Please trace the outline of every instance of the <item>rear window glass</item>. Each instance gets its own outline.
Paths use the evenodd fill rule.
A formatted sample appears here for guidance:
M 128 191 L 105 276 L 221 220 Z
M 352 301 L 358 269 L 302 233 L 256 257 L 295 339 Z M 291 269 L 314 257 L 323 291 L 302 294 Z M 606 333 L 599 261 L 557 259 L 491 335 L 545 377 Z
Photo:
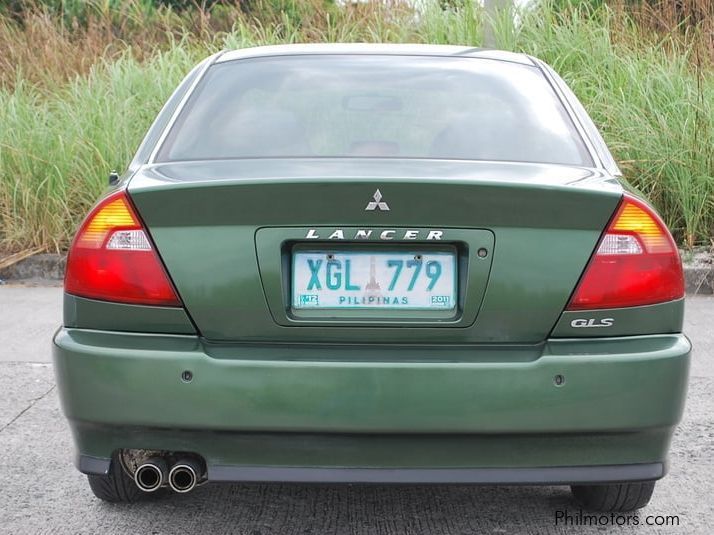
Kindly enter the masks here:
M 308 55 L 248 59 L 216 64 L 209 69 L 172 128 L 158 154 L 157 161 L 171 161 L 246 158 L 355 157 L 463 159 L 553 163 L 575 165 L 593 165 L 581 139 L 550 85 L 537 68 L 509 62 L 472 58 L 360 55 Z

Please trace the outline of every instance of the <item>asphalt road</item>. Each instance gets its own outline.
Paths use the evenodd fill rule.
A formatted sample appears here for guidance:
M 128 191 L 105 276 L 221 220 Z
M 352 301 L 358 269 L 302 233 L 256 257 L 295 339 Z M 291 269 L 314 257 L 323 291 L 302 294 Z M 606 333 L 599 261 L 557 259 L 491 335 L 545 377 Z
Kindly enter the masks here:
M 71 436 L 60 411 L 50 360 L 49 340 L 61 317 L 61 288 L 0 287 L 0 534 L 68 533 L 105 534 L 236 533 L 250 535 L 289 534 L 423 534 L 427 535 L 493 533 L 545 534 L 566 533 L 714 533 L 714 298 L 690 298 L 687 303 L 686 330 L 695 346 L 688 402 L 684 419 L 672 443 L 670 474 L 658 484 L 651 504 L 637 514 L 638 525 L 607 527 L 580 527 L 554 522 L 557 510 L 576 516 L 579 509 L 570 502 L 566 487 L 330 486 L 280 485 L 207 485 L 186 496 L 172 495 L 164 499 L 133 505 L 110 505 L 93 498 L 84 477 L 73 468 Z M 646 526 L 658 515 L 677 515 L 679 526 Z

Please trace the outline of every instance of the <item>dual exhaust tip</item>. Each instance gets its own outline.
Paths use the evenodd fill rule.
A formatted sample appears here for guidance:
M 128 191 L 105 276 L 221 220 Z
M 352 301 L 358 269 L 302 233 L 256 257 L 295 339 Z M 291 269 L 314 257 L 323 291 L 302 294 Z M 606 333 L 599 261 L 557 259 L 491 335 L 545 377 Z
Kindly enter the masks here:
M 147 460 L 136 469 L 134 476 L 135 483 L 140 490 L 149 493 L 157 490 L 166 484 L 176 493 L 188 493 L 196 487 L 201 473 L 201 464 L 195 460 L 189 458 L 181 459 L 169 468 L 166 460 L 160 457 L 154 457 Z

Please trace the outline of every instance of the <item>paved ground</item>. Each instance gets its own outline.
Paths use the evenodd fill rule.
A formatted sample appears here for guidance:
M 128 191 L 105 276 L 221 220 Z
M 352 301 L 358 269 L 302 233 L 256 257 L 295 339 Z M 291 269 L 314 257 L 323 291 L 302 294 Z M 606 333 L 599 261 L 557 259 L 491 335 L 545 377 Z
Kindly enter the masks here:
M 132 506 L 107 505 L 94 498 L 81 475 L 71 466 L 72 447 L 69 432 L 61 415 L 50 362 L 49 339 L 60 319 L 61 289 L 0 287 L 0 452 L 0 534 L 69 533 L 104 534 L 235 533 L 250 535 L 289 534 L 460 534 L 495 533 L 547 534 L 564 533 L 714 533 L 714 414 L 714 297 L 688 299 L 686 329 L 696 346 L 686 416 L 673 442 L 670 475 L 658 485 L 651 505 L 637 515 L 640 526 L 604 528 L 577 528 L 555 524 L 555 512 L 566 509 L 571 516 L 577 513 L 565 487 L 442 487 L 326 486 L 279 485 L 208 485 L 190 494 Z M 643 525 L 648 515 L 679 515 L 679 527 L 654 528 Z

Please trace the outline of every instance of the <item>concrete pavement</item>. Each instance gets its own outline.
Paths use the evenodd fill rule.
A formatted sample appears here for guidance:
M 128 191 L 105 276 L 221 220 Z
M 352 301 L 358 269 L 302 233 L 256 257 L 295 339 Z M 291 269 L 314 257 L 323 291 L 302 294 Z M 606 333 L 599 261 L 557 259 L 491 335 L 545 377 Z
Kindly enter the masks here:
M 61 288 L 0 287 L 0 452 L 0 534 L 58 533 L 115 534 L 159 533 L 237 533 L 251 535 L 288 534 L 417 534 L 516 533 L 527 534 L 572 533 L 712 533 L 714 513 L 714 458 L 714 298 L 698 297 L 687 300 L 686 331 L 695 346 L 686 414 L 672 444 L 670 475 L 658 484 L 651 505 L 637 514 L 639 526 L 576 528 L 554 523 L 557 509 L 577 514 L 566 487 L 328 486 L 285 485 L 207 485 L 186 496 L 171 495 L 167 498 L 134 505 L 110 505 L 93 498 L 84 477 L 72 467 L 72 441 L 58 403 L 50 360 L 49 341 L 61 318 Z M 679 526 L 652 527 L 644 525 L 648 515 L 678 515 Z
M 0 327 L 0 362 L 51 362 L 48 340 L 61 323 L 62 311 L 62 287 L 32 287 L 7 285 L 0 287 L 0 318 L 2 319 Z

